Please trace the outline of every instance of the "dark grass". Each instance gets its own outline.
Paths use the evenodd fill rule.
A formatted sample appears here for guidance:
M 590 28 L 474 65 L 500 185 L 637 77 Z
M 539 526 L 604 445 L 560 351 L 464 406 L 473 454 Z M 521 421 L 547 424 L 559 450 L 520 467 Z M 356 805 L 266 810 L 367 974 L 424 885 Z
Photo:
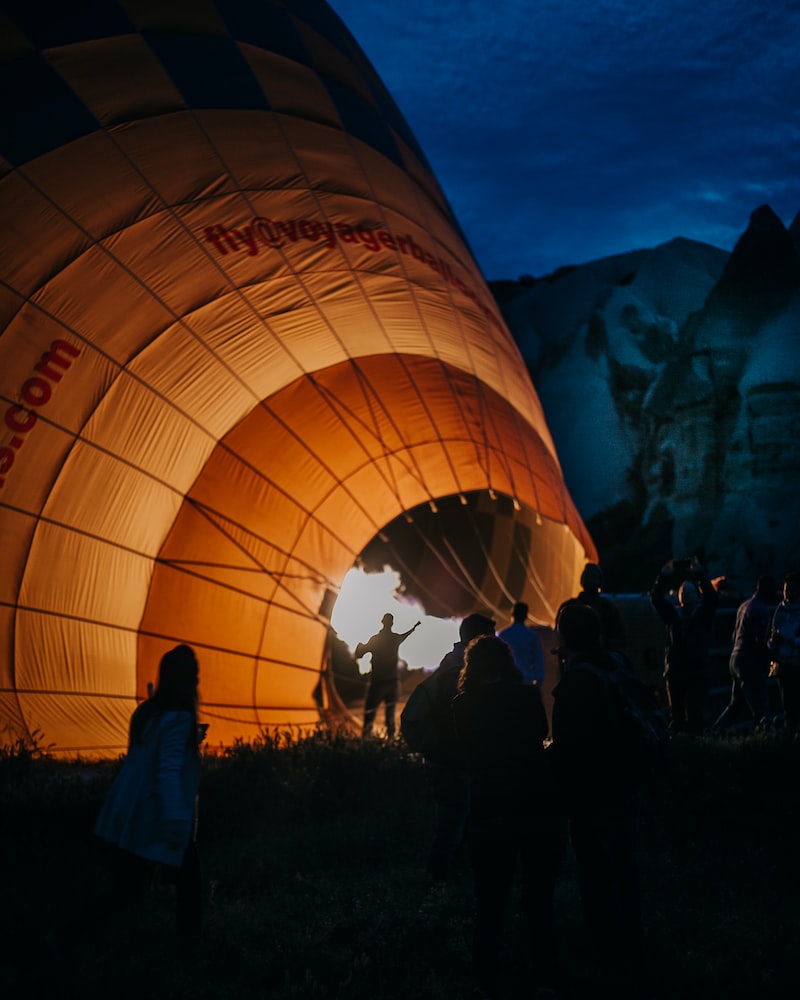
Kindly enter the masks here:
M 59 963 L 41 945 L 42 930 L 72 919 L 86 899 L 108 883 L 108 855 L 90 834 L 116 764 L 60 763 L 21 747 L 7 748 L 0 758 L 0 854 L 2 865 L 0 936 L 6 953 L 0 971 L 0 997 L 179 998 L 234 1000 L 260 997 L 379 1000 L 459 997 L 469 984 L 470 874 L 465 864 L 447 887 L 428 888 L 423 869 L 433 818 L 422 765 L 398 745 L 323 735 L 298 742 L 283 740 L 233 748 L 226 756 L 204 758 L 198 841 L 207 885 L 207 920 L 199 954 L 185 957 L 176 952 L 172 890 L 156 883 L 139 908 L 82 938 L 75 952 Z M 660 996 L 680 999 L 795 997 L 798 993 L 797 943 L 800 939 L 800 744 L 778 734 L 674 741 L 670 772 L 647 796 L 640 849 L 649 964 Z M 558 883 L 557 902 L 566 998 L 591 997 L 608 992 L 591 965 L 570 858 L 568 854 Z M 505 996 L 525 997 L 524 942 L 516 912 L 509 920 Z

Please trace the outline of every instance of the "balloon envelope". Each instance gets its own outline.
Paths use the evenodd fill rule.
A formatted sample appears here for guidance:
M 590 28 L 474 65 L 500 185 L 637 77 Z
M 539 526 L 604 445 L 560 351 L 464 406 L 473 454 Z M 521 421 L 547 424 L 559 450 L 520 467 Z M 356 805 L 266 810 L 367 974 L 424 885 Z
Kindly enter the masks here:
M 545 621 L 572 588 L 593 545 L 564 487 L 557 456 L 527 371 L 423 154 L 376 74 L 342 23 L 325 3 L 212 2 L 194 5 L 155 5 L 144 0 L 75 6 L 34 0 L 4 6 L 0 71 L 6 84 L 0 152 L 2 298 L 0 302 L 0 536 L 4 558 L 0 602 L 0 724 L 7 739 L 38 737 L 62 754 L 113 755 L 125 749 L 129 714 L 156 679 L 159 657 L 179 641 L 193 645 L 200 661 L 202 711 L 211 744 L 324 724 L 342 710 L 324 671 L 331 597 L 359 555 L 405 513 L 440 501 L 474 506 L 475 518 L 493 525 L 454 562 L 468 564 L 466 593 L 450 604 L 506 603 L 509 595 L 497 581 L 513 563 L 519 593 Z M 442 532 L 420 524 L 415 548 L 454 553 Z M 414 545 L 391 532 L 396 560 L 411 559 Z

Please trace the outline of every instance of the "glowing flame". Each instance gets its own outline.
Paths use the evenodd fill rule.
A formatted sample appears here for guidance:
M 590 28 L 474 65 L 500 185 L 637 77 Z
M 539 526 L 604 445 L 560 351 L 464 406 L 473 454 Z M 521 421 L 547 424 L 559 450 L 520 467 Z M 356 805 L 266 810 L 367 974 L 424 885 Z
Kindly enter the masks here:
M 380 629 L 382 616 L 389 611 L 394 617 L 393 632 L 405 632 L 419 620 L 422 624 L 400 645 L 399 656 L 408 663 L 410 669 L 435 668 L 443 656 L 458 639 L 459 620 L 437 618 L 426 614 L 419 602 L 402 597 L 399 573 L 385 566 L 382 572 L 368 574 L 358 569 L 351 569 L 344 578 L 331 618 L 331 625 L 338 637 L 354 650 L 358 642 L 366 642 L 369 637 Z M 371 668 L 368 655 L 359 661 L 359 669 L 365 673 Z

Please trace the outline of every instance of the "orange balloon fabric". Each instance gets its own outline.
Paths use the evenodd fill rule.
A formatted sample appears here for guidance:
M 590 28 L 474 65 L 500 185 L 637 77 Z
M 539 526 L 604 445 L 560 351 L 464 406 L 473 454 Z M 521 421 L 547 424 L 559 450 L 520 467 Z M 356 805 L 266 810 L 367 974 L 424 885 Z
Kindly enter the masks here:
M 202 709 L 212 743 L 317 726 L 337 713 L 336 693 L 323 680 L 328 621 L 322 608 L 366 545 L 391 521 L 418 505 L 468 493 L 509 497 L 530 535 L 522 595 L 546 622 L 569 593 L 594 546 L 564 486 L 557 456 L 529 375 L 428 164 L 388 93 L 343 24 L 325 3 L 209 2 L 173 7 L 140 0 L 83 7 L 31 0 L 0 13 L 0 72 L 13 99 L 4 103 L 0 133 L 0 289 L 0 543 L 0 740 L 36 737 L 61 754 L 110 757 L 125 749 L 129 714 L 155 678 L 159 657 L 178 641 L 193 645 L 200 661 Z M 494 548 L 483 560 L 483 575 L 503 573 Z

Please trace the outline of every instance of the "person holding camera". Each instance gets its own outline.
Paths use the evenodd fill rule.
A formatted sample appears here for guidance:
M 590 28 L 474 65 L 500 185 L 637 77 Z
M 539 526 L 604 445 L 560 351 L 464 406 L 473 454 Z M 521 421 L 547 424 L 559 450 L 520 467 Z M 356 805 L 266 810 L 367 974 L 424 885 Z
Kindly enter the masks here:
M 660 570 L 650 595 L 652 605 L 666 627 L 665 674 L 671 731 L 697 735 L 704 731 L 710 676 L 710 651 L 713 641 L 713 620 L 719 601 L 716 590 L 696 557 L 668 561 Z M 677 606 L 666 595 L 677 586 Z

